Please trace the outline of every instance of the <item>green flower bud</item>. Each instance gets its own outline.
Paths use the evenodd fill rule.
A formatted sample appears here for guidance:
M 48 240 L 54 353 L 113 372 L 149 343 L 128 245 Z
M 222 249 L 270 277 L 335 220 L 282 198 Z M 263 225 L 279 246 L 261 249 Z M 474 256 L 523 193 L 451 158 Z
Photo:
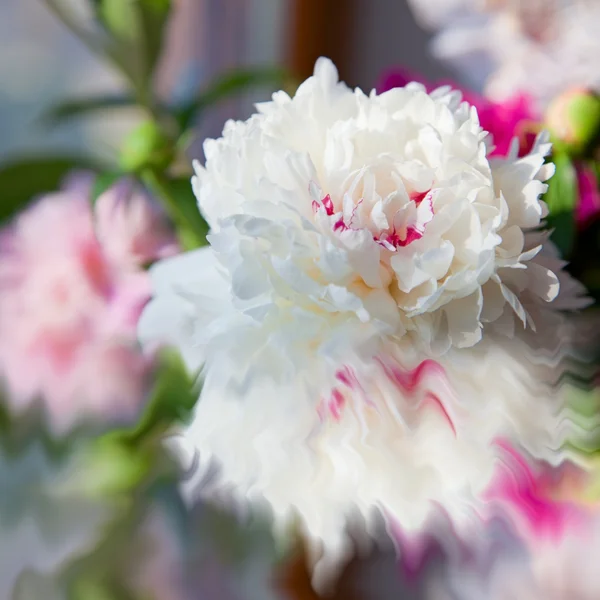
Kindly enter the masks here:
M 127 137 L 121 150 L 120 165 L 125 171 L 136 172 L 144 168 L 155 168 L 162 171 L 168 167 L 174 158 L 175 153 L 173 141 L 152 121 L 145 121 Z
M 148 473 L 151 467 L 146 456 L 141 453 L 137 453 L 108 435 L 96 440 L 86 451 L 83 455 L 84 464 L 86 468 L 82 487 L 90 497 L 104 497 L 126 493 L 137 485 Z
M 590 90 L 582 88 L 575 88 L 557 97 L 549 106 L 546 113 L 546 125 L 553 137 L 558 141 L 563 143 L 568 153 L 580 155 L 586 152 L 597 138 L 600 132 L 600 96 Z

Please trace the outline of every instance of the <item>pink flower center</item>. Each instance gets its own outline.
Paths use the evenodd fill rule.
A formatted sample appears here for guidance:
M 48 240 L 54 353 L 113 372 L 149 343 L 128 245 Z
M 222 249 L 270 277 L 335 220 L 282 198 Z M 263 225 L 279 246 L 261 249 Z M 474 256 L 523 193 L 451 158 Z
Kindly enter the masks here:
M 378 235 L 374 234 L 373 238 L 378 244 L 391 251 L 395 250 L 400 247 L 404 247 L 421 238 L 424 234 L 426 225 L 430 222 L 434 215 L 433 204 L 433 190 L 414 193 L 411 197 L 412 203 L 395 213 L 390 229 Z M 342 232 L 357 228 L 353 226 L 357 210 L 363 202 L 362 198 L 354 207 L 349 217 L 341 211 L 333 226 L 333 232 Z M 313 200 L 312 205 L 313 212 L 316 213 L 320 210 L 324 210 L 327 216 L 332 216 L 336 214 L 331 196 L 327 194 L 321 201 Z
M 377 242 L 388 250 L 394 250 L 400 247 L 404 247 L 423 237 L 427 223 L 433 218 L 433 197 L 432 190 L 418 193 L 412 195 L 411 199 L 416 209 L 406 218 L 397 225 L 394 217 L 394 223 L 390 231 L 382 233 L 380 237 L 373 237 Z

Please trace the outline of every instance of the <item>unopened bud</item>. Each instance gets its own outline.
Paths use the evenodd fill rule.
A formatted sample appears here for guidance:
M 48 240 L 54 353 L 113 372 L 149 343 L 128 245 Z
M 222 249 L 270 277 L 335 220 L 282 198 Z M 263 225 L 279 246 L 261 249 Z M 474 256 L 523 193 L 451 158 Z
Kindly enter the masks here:
M 169 166 L 174 157 L 174 147 L 171 139 L 162 132 L 158 125 L 151 121 L 146 121 L 134 130 L 126 139 L 122 149 L 120 162 L 123 169 L 130 172 L 134 172 L 147 167 L 163 170 Z
M 588 150 L 592 142 L 597 138 L 600 131 L 600 96 L 588 89 L 578 88 L 569 91 L 557 97 L 549 106 L 546 113 L 546 125 L 554 137 L 565 145 L 567 151 L 573 154 L 581 154 Z

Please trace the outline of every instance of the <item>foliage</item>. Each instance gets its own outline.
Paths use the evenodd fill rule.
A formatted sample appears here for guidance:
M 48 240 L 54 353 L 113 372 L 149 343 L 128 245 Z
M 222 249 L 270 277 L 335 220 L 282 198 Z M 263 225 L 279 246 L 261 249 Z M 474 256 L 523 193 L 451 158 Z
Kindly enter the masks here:
M 174 171 L 176 164 L 190 164 L 183 153 L 195 131 L 196 126 L 208 108 L 257 86 L 282 86 L 290 80 L 283 69 L 271 67 L 253 67 L 227 72 L 208 82 L 194 95 L 177 102 L 165 102 L 158 98 L 154 90 L 154 82 L 173 5 L 172 0 L 87 0 L 93 19 L 91 23 L 77 19 L 66 0 L 43 0 L 49 9 L 89 48 L 119 72 L 128 85 L 122 94 L 68 98 L 43 112 L 39 124 L 45 127 L 57 127 L 75 118 L 79 119 L 131 108 L 140 109 L 148 118 L 128 136 L 117 160 L 119 168 L 100 164 L 91 157 L 26 157 L 0 166 L 0 185 L 3 195 L 0 205 L 0 223 L 9 219 L 36 196 L 57 189 L 65 175 L 73 169 L 92 169 L 98 173 L 94 194 L 95 198 L 122 174 L 132 174 L 142 182 L 164 206 L 177 227 L 181 242 L 186 249 L 204 245 L 207 227 L 192 201 L 190 185 L 191 172 L 184 174 Z
M 70 173 L 81 170 L 95 174 L 89 201 L 93 203 L 123 176 L 133 178 L 160 203 L 176 230 L 183 249 L 193 249 L 205 244 L 208 227 L 200 213 L 191 186 L 191 164 L 185 152 L 207 110 L 254 87 L 280 87 L 290 82 L 284 70 L 273 67 L 251 67 L 223 73 L 186 98 L 174 100 L 159 98 L 155 91 L 156 70 L 161 61 L 166 33 L 176 4 L 175 0 L 78 0 L 88 6 L 87 16 L 74 11 L 71 0 L 40 0 L 81 42 L 120 75 L 125 85 L 121 93 L 66 98 L 44 110 L 35 126 L 42 128 L 57 128 L 74 120 L 88 119 L 132 109 L 145 117 L 128 135 L 113 159 L 106 163 L 86 154 L 75 156 L 54 154 L 14 157 L 0 165 L 0 226 L 6 225 L 22 210 L 40 196 L 59 190 Z M 3 469 L 26 469 L 36 455 L 41 462 L 31 476 L 31 488 L 10 490 L 5 502 L 18 507 L 19 493 L 29 497 L 33 507 L 49 473 L 76 459 L 75 479 L 65 497 L 79 507 L 81 498 L 111 507 L 111 516 L 101 540 L 87 549 L 75 563 L 67 563 L 58 575 L 33 570 L 22 574 L 14 589 L 14 598 L 44 597 L 96 599 L 136 598 L 122 577 L 139 533 L 138 516 L 148 507 L 163 503 L 177 518 L 182 532 L 188 527 L 182 520 L 185 511 L 178 492 L 175 464 L 163 445 L 165 434 L 188 419 L 199 396 L 199 381 L 187 371 L 178 353 L 165 349 L 155 354 L 152 387 L 137 420 L 133 423 L 83 422 L 60 436 L 52 429 L 43 399 L 19 412 L 0 396 L 0 480 Z
M 550 227 L 554 229 L 552 238 L 564 257 L 569 257 L 574 241 L 576 224 L 575 219 L 578 194 L 577 177 L 574 165 L 566 152 L 559 150 L 554 152 L 552 159 L 556 170 L 548 185 L 548 190 L 544 197 L 549 209 L 548 223 Z

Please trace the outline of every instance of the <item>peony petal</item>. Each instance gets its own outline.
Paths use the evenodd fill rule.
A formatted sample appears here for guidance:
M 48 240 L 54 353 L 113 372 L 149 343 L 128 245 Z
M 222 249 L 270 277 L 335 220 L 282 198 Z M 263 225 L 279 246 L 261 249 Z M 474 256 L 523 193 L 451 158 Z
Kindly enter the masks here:
M 480 288 L 475 293 L 465 298 L 453 301 L 444 307 L 444 312 L 446 316 L 448 325 L 448 333 L 452 342 L 456 347 L 461 348 L 474 346 L 482 338 L 482 326 L 480 321 L 480 317 L 483 301 L 483 296 Z

